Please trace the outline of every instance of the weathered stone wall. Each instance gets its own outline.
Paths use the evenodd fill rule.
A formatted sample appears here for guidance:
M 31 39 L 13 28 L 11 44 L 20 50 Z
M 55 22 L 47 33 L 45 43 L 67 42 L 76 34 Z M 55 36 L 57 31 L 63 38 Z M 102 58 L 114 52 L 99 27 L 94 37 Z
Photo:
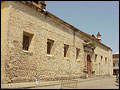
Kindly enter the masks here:
M 87 37 L 83 36 L 79 33 L 73 30 L 72 30 L 59 22 L 49 17 L 44 15 L 37 11 L 19 2 L 9 2 L 10 6 L 10 12 L 9 14 L 10 16 L 8 24 L 8 34 L 6 42 L 8 43 L 7 52 L 8 53 L 5 60 L 6 60 L 6 77 L 10 79 L 6 82 L 20 82 L 33 81 L 37 78 L 44 80 L 52 79 L 53 78 L 57 80 L 58 79 L 66 77 L 72 77 L 72 78 L 76 77 L 80 77 L 83 73 L 83 69 L 84 69 L 86 65 L 86 61 L 85 54 L 83 46 L 83 39 Z M 23 31 L 33 34 L 33 37 L 30 45 L 30 49 L 31 50 L 27 51 L 22 50 L 23 35 Z M 107 56 L 108 58 L 108 50 L 103 49 L 103 48 L 98 45 L 95 51 L 95 53 L 100 54 L 98 55 L 103 55 L 103 58 Z M 52 55 L 47 55 L 47 39 L 49 39 L 54 40 L 54 44 L 52 50 Z M 69 54 L 67 60 L 64 56 L 64 44 L 70 45 L 69 46 L 69 51 L 68 49 Z M 79 48 L 80 50 L 79 58 L 76 61 L 76 48 Z M 106 69 L 103 69 L 103 73 L 104 71 L 106 72 L 101 74 L 103 75 L 106 74 L 108 70 L 107 71 L 107 66 L 108 65 L 104 66 Z M 93 71 L 95 68 L 97 73 L 98 71 L 97 66 L 96 67 L 92 61 L 93 66 L 92 65 Z M 97 64 L 98 64 L 100 60 L 98 57 Z M 94 61 L 94 58 L 91 60 Z
M 6 61 L 8 53 L 7 50 L 8 52 L 8 41 L 7 43 L 8 39 L 7 41 L 8 35 L 7 37 L 8 33 L 8 23 L 9 19 L 10 5 L 7 1 L 3 2 L 5 1 L 1 1 L 1 83 L 7 83 L 8 77 L 7 79 L 5 70 L 6 66 Z
M 94 64 L 94 68 L 95 70 L 97 75 L 109 75 L 108 71 L 109 67 L 108 69 L 109 58 L 108 51 L 106 48 L 102 47 L 101 47 L 99 44 L 97 48 L 96 46 L 95 53 L 96 55 L 97 53 L 97 60 L 98 61 L 94 62 L 93 66 Z M 105 58 L 107 58 L 107 63 L 105 63 Z M 102 55 L 102 59 L 101 61 L 101 57 Z

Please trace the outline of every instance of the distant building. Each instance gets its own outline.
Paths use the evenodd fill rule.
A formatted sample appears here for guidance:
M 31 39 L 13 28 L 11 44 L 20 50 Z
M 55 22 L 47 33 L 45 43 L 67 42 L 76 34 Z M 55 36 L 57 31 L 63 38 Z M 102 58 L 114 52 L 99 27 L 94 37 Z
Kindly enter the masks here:
M 103 75 L 113 75 L 113 63 L 112 52 L 111 48 L 103 44 L 102 42 L 100 33 L 98 31 L 97 37 L 93 36 L 95 35 L 90 35 L 80 30 L 59 18 L 46 10 L 46 2 L 44 1 L 1 1 L 1 82 L 4 83 L 11 83 L 28 82 L 32 82 L 36 80 L 36 78 L 40 78 L 40 80 L 58 80 L 72 78 L 70 79 L 83 77 L 83 76 L 86 72 L 88 77 Z
M 113 74 L 115 75 L 119 73 L 119 54 L 113 54 Z

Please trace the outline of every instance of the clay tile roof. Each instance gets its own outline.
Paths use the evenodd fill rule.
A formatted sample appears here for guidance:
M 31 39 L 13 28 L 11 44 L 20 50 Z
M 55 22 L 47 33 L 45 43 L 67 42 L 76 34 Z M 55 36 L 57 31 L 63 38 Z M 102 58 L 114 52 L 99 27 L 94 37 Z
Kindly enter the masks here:
M 119 58 L 119 54 L 113 54 L 113 58 Z
M 97 36 L 101 36 L 99 32 L 98 31 Z

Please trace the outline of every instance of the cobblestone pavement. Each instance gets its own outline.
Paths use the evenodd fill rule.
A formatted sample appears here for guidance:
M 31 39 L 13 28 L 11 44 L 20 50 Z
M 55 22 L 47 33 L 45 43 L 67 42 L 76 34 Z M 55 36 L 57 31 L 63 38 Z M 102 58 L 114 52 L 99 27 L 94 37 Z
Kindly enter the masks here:
M 79 89 L 119 89 L 119 87 L 115 81 L 115 77 L 107 77 L 105 78 L 101 78 L 87 81 L 78 82 L 77 87 Z M 61 87 L 61 85 L 54 85 L 56 86 L 52 86 L 40 87 L 36 87 L 30 89 L 60 89 Z

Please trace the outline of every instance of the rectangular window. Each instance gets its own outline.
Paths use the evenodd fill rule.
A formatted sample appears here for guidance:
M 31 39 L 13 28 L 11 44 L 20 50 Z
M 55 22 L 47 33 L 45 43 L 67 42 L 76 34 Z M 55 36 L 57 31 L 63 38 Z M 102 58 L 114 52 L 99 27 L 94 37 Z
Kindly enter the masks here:
M 115 63 L 113 63 L 114 68 L 115 67 Z
M 64 44 L 64 57 L 68 57 L 68 51 L 69 45 Z
M 101 56 L 101 61 L 103 57 L 104 56 Z
M 97 54 L 95 54 L 95 63 L 97 59 Z
M 30 46 L 31 41 L 33 36 L 34 35 L 26 32 L 23 32 L 23 50 L 24 50 L 28 51 Z
M 54 41 L 49 39 L 47 39 L 47 54 L 51 54 L 52 49 Z
M 23 50 L 28 50 L 29 46 L 29 37 L 24 35 L 23 38 Z
M 107 64 L 107 56 L 105 59 L 105 64 Z
M 76 48 L 76 59 L 78 59 L 79 55 L 80 49 Z

